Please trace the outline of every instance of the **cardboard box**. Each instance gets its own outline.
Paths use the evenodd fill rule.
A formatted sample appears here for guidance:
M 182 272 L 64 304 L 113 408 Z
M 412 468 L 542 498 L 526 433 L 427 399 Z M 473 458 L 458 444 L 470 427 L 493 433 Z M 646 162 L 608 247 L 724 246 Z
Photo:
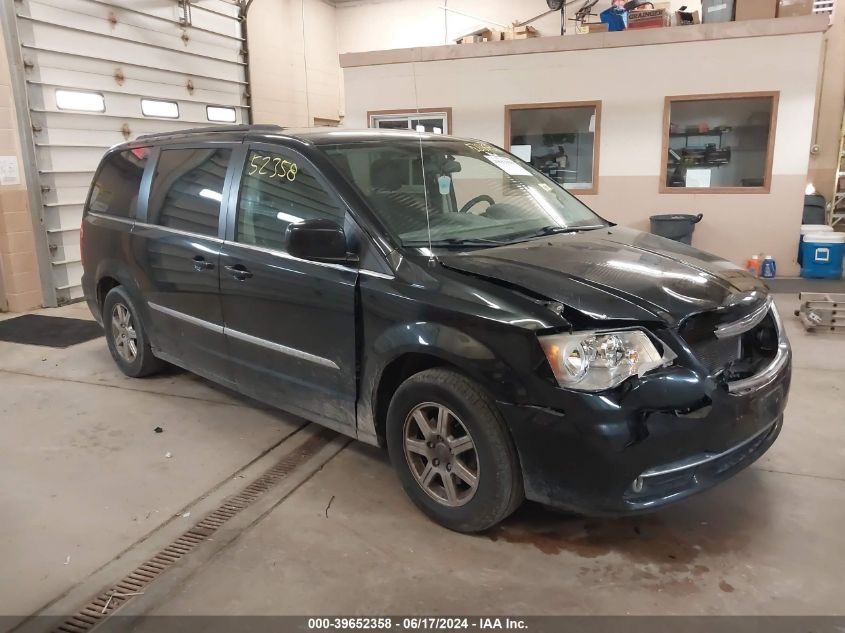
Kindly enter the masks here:
M 498 41 L 503 39 L 502 32 L 495 29 L 486 28 L 482 28 L 461 37 L 456 40 L 456 44 L 468 44 L 492 41 Z
M 631 11 L 628 14 L 628 29 L 657 28 L 666 26 L 666 12 L 662 9 L 651 9 L 647 10 Z
M 603 32 L 608 32 L 608 25 L 600 22 L 582 22 L 580 23 L 576 23 L 575 29 L 577 34 L 585 34 Z
M 813 0 L 779 0 L 777 8 L 777 17 L 793 17 L 811 15 L 813 10 Z
M 529 25 L 511 27 L 509 30 L 504 32 L 504 40 L 513 40 L 533 38 L 539 36 L 537 29 Z
M 735 0 L 735 20 L 738 21 L 760 19 L 768 19 L 776 17 L 777 13 L 777 0 Z

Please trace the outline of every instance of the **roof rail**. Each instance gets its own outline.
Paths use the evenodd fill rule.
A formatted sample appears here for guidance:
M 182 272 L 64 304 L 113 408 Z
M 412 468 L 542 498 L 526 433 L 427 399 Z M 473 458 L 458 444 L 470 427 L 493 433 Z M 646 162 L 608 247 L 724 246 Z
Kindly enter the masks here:
M 140 135 L 134 140 L 153 140 L 195 134 L 224 133 L 231 132 L 268 131 L 279 131 L 285 129 L 280 126 L 273 124 L 241 124 L 243 125 L 225 126 L 209 126 L 166 132 Z

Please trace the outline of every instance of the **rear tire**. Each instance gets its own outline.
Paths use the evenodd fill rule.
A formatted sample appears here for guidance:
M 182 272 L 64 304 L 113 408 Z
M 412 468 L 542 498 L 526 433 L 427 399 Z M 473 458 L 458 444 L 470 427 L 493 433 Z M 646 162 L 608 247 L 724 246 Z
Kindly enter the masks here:
M 105 334 L 110 353 L 121 371 L 128 376 L 136 378 L 152 375 L 164 367 L 165 363 L 153 355 L 148 338 L 141 322 L 138 311 L 128 293 L 119 285 L 109 291 L 104 301 L 102 311 Z
M 391 461 L 408 496 L 431 519 L 452 530 L 468 533 L 483 531 L 494 526 L 512 513 L 524 499 L 524 489 L 516 451 L 504 421 L 490 398 L 479 385 L 453 370 L 437 368 L 418 373 L 402 383 L 392 398 L 388 411 L 386 434 Z

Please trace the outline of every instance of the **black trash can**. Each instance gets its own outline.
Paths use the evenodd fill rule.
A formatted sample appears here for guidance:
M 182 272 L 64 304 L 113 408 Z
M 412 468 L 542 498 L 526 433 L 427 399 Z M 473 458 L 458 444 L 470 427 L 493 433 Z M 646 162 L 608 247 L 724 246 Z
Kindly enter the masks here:
M 690 214 L 663 214 L 650 216 L 651 228 L 651 233 L 660 236 L 675 240 L 690 245 L 695 225 L 703 218 L 703 214 L 692 215 Z

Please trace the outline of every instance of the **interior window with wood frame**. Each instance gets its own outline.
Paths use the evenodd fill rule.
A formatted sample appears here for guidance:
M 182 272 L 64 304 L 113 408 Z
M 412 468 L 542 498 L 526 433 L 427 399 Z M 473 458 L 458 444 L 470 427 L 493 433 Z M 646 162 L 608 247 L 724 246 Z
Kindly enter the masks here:
M 661 192 L 730 193 L 767 193 L 770 189 L 778 98 L 778 92 L 758 92 L 710 95 L 696 95 L 667 97 L 665 101 L 661 183 Z
M 408 109 L 373 111 L 368 112 L 368 127 L 382 129 L 407 129 L 436 134 L 452 134 L 451 120 L 452 116 L 451 108 L 422 108 L 420 109 Z
M 508 150 L 566 188 L 577 194 L 593 194 L 598 192 L 598 172 L 601 101 L 574 102 L 529 104 L 514 104 L 505 106 L 505 143 Z

